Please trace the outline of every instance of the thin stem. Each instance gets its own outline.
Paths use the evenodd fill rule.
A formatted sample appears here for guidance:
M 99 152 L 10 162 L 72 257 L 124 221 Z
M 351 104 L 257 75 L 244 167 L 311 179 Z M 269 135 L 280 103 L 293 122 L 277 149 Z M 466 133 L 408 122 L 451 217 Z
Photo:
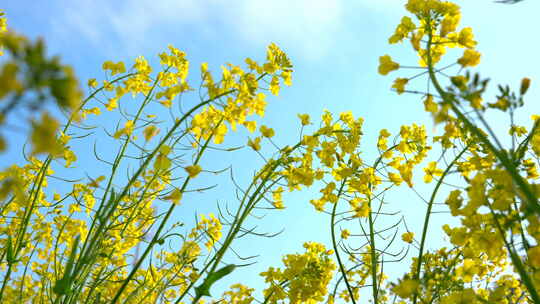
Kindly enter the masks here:
M 117 301 L 124 290 L 142 264 L 153 247 L 158 241 L 161 235 L 161 232 L 175 208 L 176 204 L 173 203 L 170 207 L 157 230 L 148 246 L 146 248 L 142 255 L 136 263 L 126 279 L 124 281 L 111 302 L 113 304 Z M 209 143 L 213 136 L 211 136 L 205 143 L 198 154 L 194 163 L 196 166 L 201 158 Z M 191 179 L 190 177 L 187 177 L 179 191 L 183 193 L 188 184 Z
M 431 195 L 426 212 L 422 234 L 417 262 L 415 278 L 417 281 L 420 277 L 420 274 L 422 265 L 423 255 L 424 248 L 427 235 L 429 221 L 431 214 L 432 207 L 437 193 L 439 189 L 442 184 L 444 179 L 454 165 L 457 160 L 467 151 L 470 145 L 469 144 L 461 151 L 447 167 L 441 176 L 436 185 Z M 413 298 L 413 304 L 417 303 L 418 294 L 419 293 L 415 292 Z
M 339 248 L 337 245 L 335 234 L 335 219 L 336 211 L 340 196 L 343 190 L 344 186 L 346 182 L 346 177 L 342 183 L 338 192 L 337 197 L 338 197 L 333 207 L 331 215 L 331 233 L 332 243 L 337 260 L 338 264 L 347 288 L 349 294 L 353 304 L 356 304 L 353 291 L 347 278 L 347 272 L 344 266 L 339 253 Z
M 430 80 L 444 101 L 450 105 L 452 110 L 465 125 L 467 129 L 475 135 L 482 143 L 486 145 L 489 149 L 499 160 L 503 166 L 511 175 L 514 181 L 525 195 L 530 205 L 527 206 L 527 212 L 535 212 L 540 215 L 540 207 L 536 198 L 529 186 L 521 176 L 504 151 L 500 151 L 494 147 L 492 143 L 482 133 L 479 129 L 470 122 L 464 114 L 459 111 L 450 95 L 442 88 L 436 77 L 433 67 L 431 53 L 431 47 L 433 35 L 432 30 L 428 23 L 428 35 L 429 39 L 427 45 L 427 62 Z M 503 239 L 509 251 L 510 256 L 513 263 L 516 267 L 522 279 L 535 303 L 540 303 L 540 298 L 529 275 L 526 271 L 519 256 L 510 248 L 504 236 L 504 232 L 501 231 Z M 494 214 L 495 221 L 500 230 L 500 225 Z

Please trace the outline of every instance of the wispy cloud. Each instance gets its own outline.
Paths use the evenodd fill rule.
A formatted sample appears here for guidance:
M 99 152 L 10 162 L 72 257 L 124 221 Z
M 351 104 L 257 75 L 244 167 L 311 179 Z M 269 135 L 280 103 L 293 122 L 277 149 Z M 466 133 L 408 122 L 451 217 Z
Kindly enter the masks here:
M 59 12 L 59 16 L 51 21 L 57 33 L 68 37 L 76 37 L 84 39 L 106 53 L 114 53 L 114 49 L 135 49 L 145 41 L 150 42 L 153 37 L 149 35 L 150 31 L 173 22 L 180 25 L 194 23 L 202 23 L 206 16 L 202 6 L 195 0 L 184 0 L 180 1 L 170 0 L 155 1 L 151 0 L 108 1 L 104 0 L 80 0 L 63 3 Z
M 239 34 L 243 36 L 245 40 L 257 43 L 263 43 L 269 40 L 275 40 L 283 41 L 293 47 L 302 55 L 309 59 L 316 59 L 322 57 L 332 50 L 332 41 L 334 37 L 344 30 L 342 1 L 310 0 L 303 0 L 291 1 L 285 0 L 263 1 L 247 1 L 243 2 L 236 19 L 233 23 Z
M 314 0 L 275 0 L 271 1 L 253 0 L 226 1 L 218 0 L 199 1 L 195 0 L 130 0 L 124 1 L 88 0 L 64 2 L 56 29 L 70 36 L 80 36 L 107 52 L 111 49 L 111 41 L 125 49 L 136 49 L 147 40 L 153 39 L 151 33 L 170 27 L 189 27 L 219 35 L 226 30 L 246 44 L 259 44 L 278 40 L 295 48 L 295 52 L 309 59 L 315 59 L 325 55 L 331 50 L 333 37 L 344 30 L 343 20 L 343 7 L 341 1 Z

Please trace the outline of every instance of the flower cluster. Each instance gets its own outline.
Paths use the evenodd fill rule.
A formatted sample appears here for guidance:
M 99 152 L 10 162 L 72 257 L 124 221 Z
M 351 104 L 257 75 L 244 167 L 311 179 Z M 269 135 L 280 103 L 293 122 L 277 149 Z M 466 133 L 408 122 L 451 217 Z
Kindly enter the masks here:
M 319 302 L 323 301 L 327 291 L 328 285 L 333 276 L 336 265 L 330 258 L 333 250 L 327 250 L 322 244 L 314 243 L 304 243 L 304 247 L 307 251 L 303 254 L 292 254 L 286 255 L 283 259 L 285 269 L 276 268 L 270 267 L 267 271 L 260 273 L 265 279 L 265 281 L 271 285 L 266 289 L 263 292 L 269 303 L 278 303 L 279 300 L 288 299 L 290 303 L 300 303 Z

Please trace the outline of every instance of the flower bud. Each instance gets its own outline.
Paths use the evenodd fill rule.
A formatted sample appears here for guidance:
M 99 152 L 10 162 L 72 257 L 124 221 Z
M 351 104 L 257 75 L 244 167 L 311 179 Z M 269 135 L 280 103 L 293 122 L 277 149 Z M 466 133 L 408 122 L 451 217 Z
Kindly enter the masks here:
M 530 79 L 526 77 L 522 79 L 521 84 L 520 90 L 520 94 L 523 95 L 526 93 L 529 88 L 530 84 Z

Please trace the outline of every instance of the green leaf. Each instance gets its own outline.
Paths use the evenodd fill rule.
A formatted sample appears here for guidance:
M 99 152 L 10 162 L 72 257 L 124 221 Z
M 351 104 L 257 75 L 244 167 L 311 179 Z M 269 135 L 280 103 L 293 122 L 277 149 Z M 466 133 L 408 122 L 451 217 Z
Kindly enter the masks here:
M 524 157 L 528 147 L 528 145 L 530 141 L 539 127 L 540 127 L 540 121 L 536 121 L 533 127 L 525 139 L 521 142 L 516 150 L 515 155 L 515 163 L 514 161 L 515 166 L 519 166 L 519 165 L 521 161 Z
M 13 249 L 11 236 L 8 236 L 7 245 L 7 260 L 8 264 L 12 264 L 15 262 L 15 258 L 13 255 Z
M 211 286 L 217 281 L 234 271 L 237 265 L 231 264 L 222 268 L 215 272 L 209 274 L 201 285 L 197 287 L 195 287 L 196 294 L 196 298 L 200 298 L 202 296 L 211 296 L 210 291 Z
M 64 276 L 54 284 L 53 290 L 56 294 L 61 295 L 69 294 L 71 286 L 72 280 L 73 282 L 72 269 L 75 261 L 77 249 L 80 239 L 80 234 L 75 239 L 72 246 L 72 250 L 64 272 Z

